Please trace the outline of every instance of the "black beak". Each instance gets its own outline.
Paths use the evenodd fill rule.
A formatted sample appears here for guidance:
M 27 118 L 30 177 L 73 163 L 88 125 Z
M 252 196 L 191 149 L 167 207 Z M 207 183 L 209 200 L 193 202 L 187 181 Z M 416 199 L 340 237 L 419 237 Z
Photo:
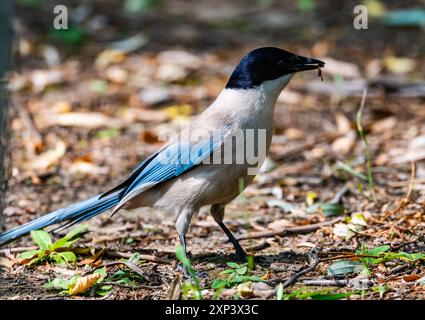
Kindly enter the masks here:
M 291 71 L 294 72 L 298 72 L 302 71 L 318 69 L 319 68 L 324 67 L 325 63 L 322 61 L 316 59 L 304 57 L 302 56 L 296 56 L 296 58 L 292 61 Z

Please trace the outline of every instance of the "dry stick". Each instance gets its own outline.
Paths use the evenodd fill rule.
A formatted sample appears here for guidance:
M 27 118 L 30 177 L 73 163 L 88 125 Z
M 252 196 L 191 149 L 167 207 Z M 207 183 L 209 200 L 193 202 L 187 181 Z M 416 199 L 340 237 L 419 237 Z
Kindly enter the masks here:
M 251 239 L 264 238 L 278 236 L 283 236 L 293 234 L 305 234 L 313 232 L 317 230 L 322 227 L 330 226 L 342 220 L 342 216 L 332 220 L 314 224 L 306 225 L 308 226 L 302 226 L 292 227 L 286 228 L 281 231 L 271 231 L 254 233 L 247 235 L 238 236 L 236 240 L 242 240 Z
M 32 247 L 18 247 L 12 248 L 0 249 L 0 254 L 5 255 L 9 254 L 10 253 L 19 253 L 27 251 L 34 250 L 38 249 L 38 247 L 34 246 L 30 246 Z
M 318 254 L 316 249 L 312 249 L 308 254 L 309 262 L 309 267 L 308 267 L 301 271 L 296 273 L 292 276 L 283 284 L 283 288 L 286 288 L 294 284 L 298 278 L 312 271 L 316 268 L 320 261 L 318 257 Z
M 172 282 L 165 298 L 165 300 L 178 300 L 180 296 L 180 280 L 181 280 L 179 275 L 177 275 L 173 280 Z
M 173 262 L 174 261 L 168 259 L 159 257 L 152 255 L 139 254 L 140 258 L 140 259 L 152 262 L 167 264 L 172 264 Z M 107 250 L 105 254 L 106 256 L 114 258 L 124 258 L 129 259 L 132 255 L 131 253 L 121 252 L 109 250 Z
M 339 279 L 341 280 L 335 279 L 336 280 L 322 279 L 311 279 L 307 280 L 303 280 L 303 284 L 305 285 L 318 286 L 346 286 L 349 284 L 349 280 L 345 279 Z
M 295 274 L 291 277 L 283 284 L 283 288 L 286 288 L 294 284 L 298 278 L 314 270 L 317 266 L 320 263 L 332 260 L 336 260 L 345 258 L 364 257 L 376 258 L 376 256 L 370 255 L 358 254 L 346 255 L 342 255 L 334 257 L 319 259 L 317 249 L 312 249 L 308 254 L 309 262 L 310 266 L 301 271 Z M 315 280 L 317 282 L 321 280 Z M 306 284 L 305 282 L 306 280 L 305 279 L 304 284 Z M 312 285 L 314 284 L 309 284 Z
M 246 251 L 250 252 L 251 253 L 260 251 L 269 247 L 270 247 L 270 244 L 267 242 L 265 241 L 258 244 L 251 246 L 247 248 L 246 247 Z
M 330 202 L 331 203 L 336 204 L 341 203 L 342 198 L 344 197 L 346 193 L 350 191 L 349 187 L 348 186 L 344 186 L 343 188 L 338 191 Z

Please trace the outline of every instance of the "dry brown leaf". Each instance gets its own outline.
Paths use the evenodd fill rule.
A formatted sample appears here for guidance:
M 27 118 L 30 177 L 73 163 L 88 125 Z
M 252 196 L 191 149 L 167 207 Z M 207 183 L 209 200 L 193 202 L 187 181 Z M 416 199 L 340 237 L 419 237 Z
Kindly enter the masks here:
M 351 130 L 344 136 L 337 139 L 333 142 L 331 146 L 333 151 L 338 154 L 345 155 L 347 155 L 352 149 L 355 144 L 356 140 L 356 133 L 352 130 Z
M 268 224 L 267 228 L 274 231 L 278 232 L 283 230 L 288 227 L 292 227 L 296 225 L 289 220 L 285 219 L 278 219 L 280 220 L 276 220 L 269 224 Z
M 64 72 L 60 70 L 54 69 L 50 70 L 37 70 L 33 71 L 30 77 L 30 81 L 32 84 L 32 89 L 34 93 L 40 93 L 44 91 L 45 87 L 50 85 L 60 83 L 64 81 Z
M 57 163 L 59 159 L 64 156 L 66 149 L 66 144 L 61 140 L 57 142 L 55 147 L 37 156 L 33 159 L 25 164 L 26 168 L 34 170 L 43 170 Z
M 77 294 L 85 291 L 94 285 L 101 276 L 99 273 L 95 273 L 84 277 L 79 278 L 75 284 L 75 285 L 69 288 L 69 293 L 72 294 Z
M 91 162 L 80 159 L 79 159 L 75 161 L 74 161 L 70 167 L 68 171 L 72 174 L 79 174 L 77 173 L 96 175 L 101 175 L 108 174 L 110 170 L 106 167 L 97 166 Z
M 372 132 L 376 133 L 380 133 L 386 131 L 392 130 L 395 126 L 397 124 L 397 120 L 396 117 L 387 117 L 387 118 L 374 122 L 371 126 L 371 128 Z
M 125 53 L 123 51 L 114 49 L 107 49 L 103 51 L 97 56 L 95 63 L 95 66 L 100 69 L 102 69 L 110 65 L 111 64 L 120 63 L 124 61 L 126 57 Z
M 109 127 L 119 127 L 123 125 L 121 121 L 97 112 L 70 112 L 66 113 L 57 115 L 51 119 L 51 124 L 57 124 L 63 126 L 71 126 L 92 128 Z
M 343 76 L 341 77 L 348 78 L 360 78 L 361 76 L 359 68 L 357 65 L 351 63 L 340 61 L 334 59 L 329 57 L 326 57 L 321 59 L 325 62 L 325 68 L 322 68 L 324 72 L 329 74 Z
M 297 128 L 290 127 L 285 130 L 284 135 L 289 139 L 300 139 L 305 137 L 305 133 L 304 131 Z
M 337 113 L 335 116 L 335 120 L 337 127 L 337 133 L 343 134 L 351 131 L 351 125 L 350 121 L 345 115 L 341 113 Z
M 411 275 L 406 275 L 402 277 L 403 280 L 407 282 L 410 282 L 415 281 L 421 278 L 421 275 L 417 274 L 409 274 Z
M 14 265 L 14 261 L 11 260 L 6 258 L 0 257 L 0 266 L 5 266 L 3 267 L 9 268 L 13 266 Z
M 128 79 L 128 72 L 125 70 L 117 66 L 111 66 L 106 69 L 106 76 L 109 81 L 116 83 L 121 84 L 125 83 Z
M 237 288 L 239 294 L 241 298 L 249 298 L 254 296 L 254 292 L 253 283 L 250 281 L 246 282 L 245 282 L 238 285 Z

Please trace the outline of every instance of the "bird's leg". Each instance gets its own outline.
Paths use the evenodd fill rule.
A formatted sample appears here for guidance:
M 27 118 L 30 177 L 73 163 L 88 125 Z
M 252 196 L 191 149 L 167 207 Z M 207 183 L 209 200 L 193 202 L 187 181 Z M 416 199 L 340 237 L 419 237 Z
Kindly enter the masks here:
M 241 261 L 245 261 L 247 256 L 246 252 L 244 250 L 241 246 L 238 241 L 224 223 L 223 224 L 224 210 L 225 206 L 220 204 L 216 204 L 211 207 L 211 208 L 210 212 L 214 219 L 223 231 L 227 236 L 233 245 L 235 249 L 236 253 L 236 257 Z
M 186 239 L 185 237 L 188 230 L 191 218 L 194 212 L 193 210 L 185 209 L 180 214 L 177 219 L 175 226 L 179 236 L 180 243 L 183 249 L 184 257 L 188 260 L 187 253 Z M 188 269 L 187 268 L 184 263 L 182 263 L 183 273 L 186 278 L 190 278 L 191 276 Z
M 184 255 L 186 259 L 188 259 L 187 256 L 186 239 L 184 234 L 180 234 L 179 232 L 179 238 L 181 246 L 182 246 Z M 187 268 L 184 263 L 182 263 L 182 267 L 184 275 L 186 278 L 190 278 L 191 276 L 188 269 Z

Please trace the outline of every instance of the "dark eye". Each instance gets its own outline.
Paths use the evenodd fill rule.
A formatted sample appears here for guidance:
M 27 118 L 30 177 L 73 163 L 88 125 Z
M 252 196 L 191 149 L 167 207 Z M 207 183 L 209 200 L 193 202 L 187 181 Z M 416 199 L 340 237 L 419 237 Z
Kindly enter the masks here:
M 277 62 L 278 66 L 283 66 L 284 65 L 284 61 L 282 60 L 278 60 L 278 64 Z

